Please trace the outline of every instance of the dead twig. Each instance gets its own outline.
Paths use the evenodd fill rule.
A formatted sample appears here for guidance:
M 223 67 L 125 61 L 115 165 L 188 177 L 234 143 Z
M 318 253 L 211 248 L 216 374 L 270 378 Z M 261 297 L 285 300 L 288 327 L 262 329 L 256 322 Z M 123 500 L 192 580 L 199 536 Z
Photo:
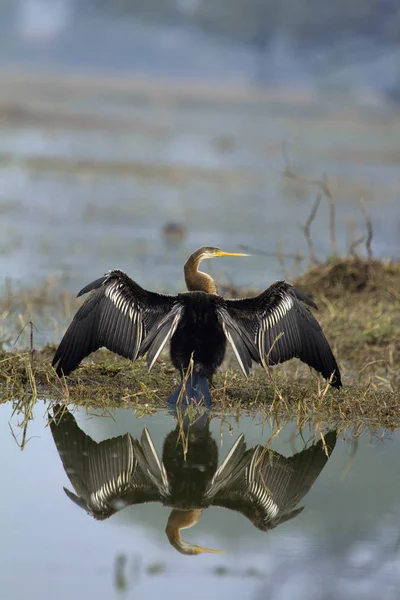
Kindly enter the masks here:
M 285 259 L 283 253 L 281 249 L 280 244 L 278 244 L 277 259 L 279 263 L 285 278 L 285 279 L 289 279 L 289 274 L 286 268 Z
M 38 331 L 32 320 L 29 320 L 20 330 L 13 344 L 14 347 L 27 326 L 29 326 L 30 330 L 29 331 L 30 347 L 29 354 L 30 352 L 30 357 L 31 367 L 33 364 L 33 359 L 35 351 L 34 348 L 33 339 L 33 335 L 34 329 L 37 333 Z
M 334 256 L 338 256 L 338 253 L 336 239 L 335 213 L 335 203 L 331 192 L 328 183 L 328 179 L 325 173 L 319 183 L 319 184 L 324 194 L 328 201 L 329 205 L 329 220 L 330 240 L 332 251 Z
M 322 199 L 322 195 L 318 191 L 315 201 L 313 205 L 309 216 L 304 226 L 300 226 L 305 236 L 309 252 L 310 261 L 316 264 L 320 264 L 320 262 L 317 258 L 315 254 L 314 246 L 311 235 L 310 230 L 311 225 L 316 215 Z
M 283 150 L 283 154 L 285 165 L 283 172 L 283 176 L 300 182 L 306 185 L 316 186 L 319 192 L 308 219 L 305 225 L 302 229 L 306 237 L 311 261 L 318 264 L 315 254 L 310 232 L 310 225 L 315 217 L 321 201 L 322 195 L 325 196 L 329 204 L 329 221 L 330 241 L 332 252 L 334 256 L 339 256 L 337 247 L 336 234 L 335 211 L 335 203 L 326 174 L 320 179 L 309 178 L 296 172 L 291 164 L 287 155 L 286 147 L 284 145 Z M 353 241 L 349 249 L 349 254 L 354 257 L 358 257 L 355 248 L 362 243 L 365 242 L 368 259 L 372 259 L 372 249 L 373 229 L 371 220 L 366 208 L 363 197 L 359 197 L 359 204 L 366 224 L 367 234 Z
M 373 232 L 372 223 L 368 213 L 366 209 L 365 203 L 363 197 L 360 197 L 359 201 L 360 207 L 364 217 L 366 224 L 367 230 L 366 243 L 366 247 L 368 259 L 372 259 L 372 251 L 371 244 L 373 237 Z
M 361 244 L 365 240 L 365 236 L 363 236 L 353 241 L 350 246 L 349 249 L 348 253 L 355 258 L 359 258 L 358 254 L 355 252 L 355 248 Z
M 285 147 L 283 147 L 283 153 L 285 164 L 283 172 L 283 176 L 300 182 L 308 185 L 317 186 L 322 193 L 326 198 L 329 204 L 329 225 L 331 249 L 334 256 L 338 256 L 338 252 L 336 238 L 335 211 L 335 204 L 333 196 L 331 192 L 326 174 L 323 175 L 321 179 L 317 179 L 309 178 L 296 172 L 292 166 L 288 158 Z M 319 205 L 319 200 L 317 209 Z

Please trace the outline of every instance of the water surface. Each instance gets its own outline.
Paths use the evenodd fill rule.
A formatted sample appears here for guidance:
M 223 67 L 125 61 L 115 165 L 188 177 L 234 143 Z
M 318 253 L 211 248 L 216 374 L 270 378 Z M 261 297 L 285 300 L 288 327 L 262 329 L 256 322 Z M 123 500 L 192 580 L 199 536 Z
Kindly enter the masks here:
M 177 421 L 173 415 L 163 411 L 139 417 L 133 410 L 115 410 L 108 416 L 99 416 L 95 411 L 75 410 L 71 418 L 76 428 L 69 452 L 64 449 L 72 429 L 59 433 L 56 446 L 47 423 L 46 406 L 38 402 L 35 408 L 35 418 L 29 423 L 26 447 L 21 451 L 10 433 L 9 421 L 19 441 L 22 436 L 9 404 L 0 406 L 0 451 L 2 458 L 2 493 L 1 598 L 48 598 L 95 597 L 99 599 L 165 597 L 191 598 L 240 598 L 396 598 L 400 583 L 400 567 L 398 549 L 400 518 L 398 499 L 400 491 L 398 472 L 399 434 L 381 431 L 366 432 L 355 441 L 351 429 L 336 435 L 334 428 L 305 426 L 300 433 L 293 421 L 279 427 L 263 420 L 262 416 L 213 417 L 208 429 L 203 417 L 203 436 L 193 477 L 201 478 L 208 466 L 212 469 L 221 464 L 242 432 L 249 453 L 260 444 L 268 449 L 271 464 L 281 465 L 281 474 L 294 472 L 295 485 L 286 500 L 275 500 L 279 506 L 287 505 L 282 520 L 278 518 L 261 531 L 241 511 L 212 506 L 205 509 L 196 525 L 181 532 L 183 539 L 195 544 L 225 551 L 221 554 L 182 555 L 169 544 L 164 531 L 172 508 L 158 502 L 125 506 L 120 501 L 113 505 L 117 513 L 99 521 L 71 501 L 62 487 L 79 494 L 72 485 L 92 450 L 81 451 L 81 438 L 90 443 L 111 440 L 129 433 L 133 440 L 140 440 L 146 427 L 159 457 L 166 461 L 165 438 L 176 441 Z M 198 430 L 192 428 L 187 457 L 199 436 Z M 332 452 L 328 459 L 321 441 L 321 431 Z M 270 479 L 264 483 L 267 489 L 276 494 L 276 484 Z M 68 463 L 74 453 L 75 464 L 65 470 L 61 458 Z M 207 457 L 206 467 L 201 465 L 202 457 Z M 117 461 L 114 450 L 108 455 Z M 294 489 L 301 499 L 297 504 Z

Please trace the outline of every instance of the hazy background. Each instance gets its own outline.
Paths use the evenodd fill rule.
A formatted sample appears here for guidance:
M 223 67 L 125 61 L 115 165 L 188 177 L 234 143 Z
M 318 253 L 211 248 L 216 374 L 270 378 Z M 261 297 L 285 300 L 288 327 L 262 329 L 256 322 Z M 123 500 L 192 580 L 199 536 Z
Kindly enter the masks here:
M 110 268 L 121 267 L 144 285 L 172 291 L 182 288 L 182 263 L 199 245 L 210 244 L 233 250 L 243 243 L 268 252 L 307 253 L 300 225 L 305 223 L 316 194 L 316 185 L 282 176 L 288 161 L 300 176 L 319 179 L 325 174 L 335 201 L 337 252 L 346 254 L 353 241 L 365 235 L 365 225 L 358 201 L 364 201 L 374 227 L 373 253 L 377 256 L 399 256 L 399 200 L 400 122 L 398 114 L 400 9 L 397 2 L 365 0 L 324 4 L 315 0 L 277 1 L 202 0 L 150 1 L 1 0 L 0 5 L 0 283 L 10 278 L 28 287 L 46 281 L 74 292 Z M 264 289 L 272 278 L 296 274 L 290 258 L 284 269 L 275 259 L 256 256 L 244 262 L 226 260 L 209 266 L 219 281 Z M 312 229 L 317 256 L 322 260 L 333 251 L 328 230 L 328 205 L 324 198 Z M 163 236 L 164 227 L 171 222 L 181 226 L 182 238 Z M 365 255 L 362 243 L 356 251 Z
M 201 78 L 205 80 L 217 79 L 220 84 L 234 79 L 267 86 L 273 83 L 298 83 L 321 87 L 329 85 L 350 88 L 365 86 L 385 95 L 399 93 L 400 77 L 399 67 L 400 15 L 397 0 L 339 0 L 327 4 L 314 0 L 189 0 L 28 0 L 2 0 L 0 4 L 1 14 L 1 59 L 4 64 L 17 61 L 28 65 L 101 70 L 123 73 Z

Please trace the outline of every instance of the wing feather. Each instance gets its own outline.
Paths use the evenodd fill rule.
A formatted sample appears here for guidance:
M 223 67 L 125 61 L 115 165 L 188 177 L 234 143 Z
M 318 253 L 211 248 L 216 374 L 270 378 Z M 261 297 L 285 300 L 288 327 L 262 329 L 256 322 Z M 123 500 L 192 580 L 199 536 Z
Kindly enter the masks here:
M 297 357 L 323 375 L 328 380 L 332 377 L 331 383 L 334 387 L 341 388 L 341 381 L 339 369 L 330 347 L 320 326 L 309 309 L 305 304 L 315 307 L 314 303 L 287 283 L 283 281 L 277 282 L 257 297 L 240 300 L 225 300 L 226 311 L 237 325 L 244 336 L 249 337 L 256 347 L 256 360 L 265 367 L 283 362 L 292 358 Z
M 241 512 L 245 516 L 252 521 L 255 526 L 264 531 L 274 527 L 296 516 L 302 509 L 294 508 L 307 493 L 323 469 L 336 444 L 336 431 L 331 431 L 325 435 L 325 444 L 320 440 L 315 444 L 288 458 L 273 451 L 258 445 L 244 452 L 228 472 L 229 477 L 222 477 L 222 473 L 216 473 L 206 492 L 206 496 L 212 505 L 220 506 Z
M 140 442 L 138 440 L 134 440 L 135 455 L 142 473 L 158 492 L 160 499 L 166 500 L 170 493 L 170 487 L 166 470 L 163 463 L 159 458 L 150 435 L 146 427 L 144 428 Z
M 135 440 L 128 434 L 105 440 L 98 443 L 91 439 L 78 425 L 73 415 L 65 410 L 60 419 L 53 418 L 50 422 L 51 432 L 66 473 L 76 493 L 64 488 L 66 494 L 73 502 L 84 509 L 97 519 L 102 520 L 107 518 L 127 505 L 160 500 L 159 491 L 138 462 L 135 450 Z
M 90 292 L 89 296 L 78 310 L 66 332 L 56 352 L 52 363 L 59 375 L 67 375 L 76 368 L 85 357 L 103 346 L 116 353 L 134 361 L 150 349 L 152 353 L 151 367 L 165 344 L 176 328 L 181 313 L 176 306 L 176 297 L 158 294 L 145 290 L 120 270 L 114 270 L 83 288 L 77 296 Z M 162 336 L 159 326 L 162 322 Z
M 231 316 L 224 306 L 219 306 L 217 310 L 218 318 L 222 326 L 224 333 L 232 348 L 240 366 L 245 376 L 248 376 L 250 370 L 252 365 L 252 360 L 257 360 L 258 356 L 258 349 L 246 330 L 240 326 L 239 322 Z
M 145 338 L 140 351 L 140 354 L 145 354 L 148 349 L 147 357 L 148 369 L 151 369 L 168 340 L 172 337 L 176 329 L 184 309 L 182 305 L 176 304 L 163 320 L 154 327 L 151 333 Z

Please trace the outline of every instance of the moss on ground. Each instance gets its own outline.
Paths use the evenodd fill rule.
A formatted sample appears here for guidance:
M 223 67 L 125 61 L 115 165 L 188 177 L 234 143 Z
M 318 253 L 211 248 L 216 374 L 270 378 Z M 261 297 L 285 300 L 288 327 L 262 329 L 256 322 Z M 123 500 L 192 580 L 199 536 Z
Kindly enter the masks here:
M 400 420 L 400 376 L 398 367 L 400 360 L 400 264 L 395 262 L 363 261 L 356 259 L 336 260 L 312 268 L 294 283 L 299 289 L 312 297 L 319 307 L 318 318 L 324 329 L 342 370 L 344 387 L 340 392 L 326 387 L 325 382 L 297 360 L 291 361 L 272 370 L 269 375 L 257 367 L 246 380 L 239 371 L 232 356 L 228 355 L 224 365 L 225 369 L 215 377 L 213 396 L 215 408 L 229 411 L 246 410 L 293 413 L 299 416 L 308 414 L 325 421 L 357 422 L 361 420 L 374 426 L 397 427 Z M 144 358 L 132 363 L 103 349 L 90 356 L 67 380 L 59 380 L 50 365 L 56 346 L 47 346 L 42 349 L 22 352 L 0 351 L 0 367 L 1 401 L 14 401 L 17 412 L 38 399 L 43 398 L 90 407 L 115 407 L 140 406 L 150 410 L 165 405 L 165 401 L 178 383 L 177 374 L 167 358 L 159 361 L 149 373 Z M 63 306 L 72 306 L 74 301 L 64 298 Z M 45 302 L 51 302 L 50 295 L 43 294 Z M 244 295 L 243 291 L 237 289 L 237 295 Z

